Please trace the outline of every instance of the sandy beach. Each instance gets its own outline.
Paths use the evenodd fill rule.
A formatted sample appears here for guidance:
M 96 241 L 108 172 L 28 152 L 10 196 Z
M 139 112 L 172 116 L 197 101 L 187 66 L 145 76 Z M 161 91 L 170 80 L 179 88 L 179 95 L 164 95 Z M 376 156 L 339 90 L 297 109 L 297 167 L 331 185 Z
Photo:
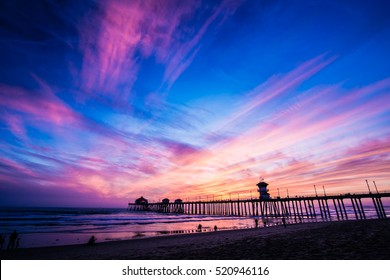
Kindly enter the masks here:
M 83 245 L 75 245 L 39 248 L 33 248 L 19 249 L 11 252 L 1 251 L 1 259 L 54 259 L 58 260 L 115 259 L 232 259 L 332 259 L 390 259 L 390 220 L 364 220 L 359 221 L 324 222 L 320 223 L 292 224 L 286 227 L 278 226 L 263 228 L 176 235 L 100 243 L 91 246 Z

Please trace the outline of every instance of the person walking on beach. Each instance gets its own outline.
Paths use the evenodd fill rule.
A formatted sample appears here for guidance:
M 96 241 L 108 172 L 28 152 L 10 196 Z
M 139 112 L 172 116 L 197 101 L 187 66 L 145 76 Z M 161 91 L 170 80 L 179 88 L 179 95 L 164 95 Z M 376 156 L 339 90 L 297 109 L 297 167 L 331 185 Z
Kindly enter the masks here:
M 9 243 L 7 249 L 7 250 L 11 250 L 15 248 L 15 242 L 17 239 L 18 235 L 15 229 L 11 235 L 10 235 L 9 239 Z
M 258 228 L 258 219 L 256 218 L 254 219 L 255 223 L 255 228 Z
M 0 236 L 0 250 L 2 250 L 5 238 L 2 233 Z
M 216 225 L 214 227 L 214 231 L 217 231 L 218 229 Z
M 286 228 L 286 221 L 284 217 L 282 219 L 283 226 Z
M 201 232 L 202 230 L 202 226 L 203 225 L 199 224 L 197 230 L 198 228 L 198 232 Z

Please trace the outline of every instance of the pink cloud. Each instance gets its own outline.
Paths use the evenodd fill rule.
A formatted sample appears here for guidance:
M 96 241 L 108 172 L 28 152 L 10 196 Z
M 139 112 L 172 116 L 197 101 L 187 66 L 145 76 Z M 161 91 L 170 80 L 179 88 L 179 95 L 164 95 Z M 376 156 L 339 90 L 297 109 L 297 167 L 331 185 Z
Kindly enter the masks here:
M 35 76 L 40 88 L 33 90 L 0 84 L 0 105 L 7 113 L 0 117 L 7 125 L 11 132 L 21 140 L 32 147 L 33 143 L 29 141 L 27 130 L 30 128 L 35 128 L 62 141 L 66 140 L 69 142 L 80 142 L 80 135 L 83 135 L 85 141 L 93 141 L 104 142 L 109 145 L 117 147 L 119 151 L 127 148 L 131 145 L 136 145 L 136 140 L 129 140 L 129 135 L 115 128 L 109 124 L 100 123 L 93 119 L 83 116 L 56 96 L 56 92 L 43 81 Z M 69 129 L 72 129 L 72 133 L 69 133 Z
M 23 88 L 4 85 L 0 85 L 0 93 L 2 97 L 0 100 L 0 105 L 11 111 L 28 115 L 29 117 L 40 121 L 52 123 L 58 125 L 62 125 L 68 123 L 74 123 L 78 118 L 77 114 L 66 105 L 51 91 L 49 87 L 41 83 L 41 88 L 36 91 L 30 91 Z M 17 121 L 15 121 L 18 118 L 14 115 L 14 119 L 15 126 Z M 17 127 L 15 131 L 17 134 Z
M 215 10 L 210 12 L 201 10 L 200 2 L 166 1 L 162 2 L 154 1 L 131 1 L 114 0 L 99 2 L 97 11 L 87 17 L 79 30 L 81 38 L 80 48 L 83 52 L 82 83 L 85 90 L 90 93 L 96 92 L 106 94 L 117 94 L 119 88 L 123 98 L 127 98 L 136 79 L 139 68 L 139 60 L 154 55 L 157 61 L 166 67 L 162 83 L 170 86 L 192 62 L 199 49 L 199 42 L 210 26 L 223 14 L 223 19 L 234 11 L 239 4 L 231 5 L 224 1 Z M 195 28 L 183 28 L 183 25 L 188 25 L 196 13 L 201 13 L 206 19 L 203 25 L 195 33 Z
M 5 173 L 12 175 L 12 174 L 15 170 L 18 174 L 26 175 L 30 177 L 35 177 L 38 175 L 35 173 L 29 168 L 22 164 L 10 159 L 3 157 L 0 156 L 1 161 L 0 162 L 7 167 Z M 19 177 L 21 176 L 16 176 L 16 178 Z
M 27 142 L 28 139 L 26 130 L 24 125 L 23 120 L 15 115 L 10 114 L 6 114 L 2 116 L 2 117 L 5 122 L 6 123 L 13 134 L 20 139 L 25 142 Z

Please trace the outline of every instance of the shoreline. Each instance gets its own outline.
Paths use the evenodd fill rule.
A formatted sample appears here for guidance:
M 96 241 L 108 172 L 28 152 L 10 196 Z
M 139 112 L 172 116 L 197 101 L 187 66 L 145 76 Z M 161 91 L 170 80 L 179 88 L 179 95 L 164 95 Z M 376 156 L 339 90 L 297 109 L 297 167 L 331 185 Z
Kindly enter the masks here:
M 390 219 L 380 220 L 359 220 L 290 224 L 285 228 L 281 226 L 276 226 L 261 228 L 232 230 L 163 236 L 126 240 L 102 242 L 92 246 L 82 245 L 71 245 L 48 247 L 20 248 L 14 251 L 0 251 L 0 259 L 29 260 L 107 260 L 132 259 L 136 260 L 149 259 L 237 259 L 273 259 L 277 260 L 290 259 L 390 259 Z

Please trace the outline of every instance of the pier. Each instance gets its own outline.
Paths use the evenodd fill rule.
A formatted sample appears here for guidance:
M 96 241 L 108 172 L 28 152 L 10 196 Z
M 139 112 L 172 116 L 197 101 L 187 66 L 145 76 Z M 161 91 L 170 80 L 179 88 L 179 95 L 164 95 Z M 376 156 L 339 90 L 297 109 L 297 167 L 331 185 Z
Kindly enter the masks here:
M 367 219 L 366 210 L 370 206 L 374 208 L 378 219 L 387 219 L 386 212 L 382 200 L 385 197 L 390 197 L 390 192 L 365 193 L 355 194 L 325 195 L 287 197 L 281 198 L 282 197 L 271 198 L 266 188 L 268 184 L 263 181 L 256 185 L 259 187 L 260 197 L 255 199 L 250 199 L 198 201 L 189 201 L 185 202 L 178 200 L 170 203 L 168 199 L 155 203 L 147 203 L 147 201 L 132 203 L 128 203 L 128 211 L 148 211 L 164 213 L 176 213 L 194 215 L 244 216 L 250 216 L 266 218 L 284 218 L 293 219 L 298 222 L 304 219 L 313 219 L 320 218 L 324 220 L 330 220 Z M 352 209 L 352 213 L 347 211 L 347 208 Z

